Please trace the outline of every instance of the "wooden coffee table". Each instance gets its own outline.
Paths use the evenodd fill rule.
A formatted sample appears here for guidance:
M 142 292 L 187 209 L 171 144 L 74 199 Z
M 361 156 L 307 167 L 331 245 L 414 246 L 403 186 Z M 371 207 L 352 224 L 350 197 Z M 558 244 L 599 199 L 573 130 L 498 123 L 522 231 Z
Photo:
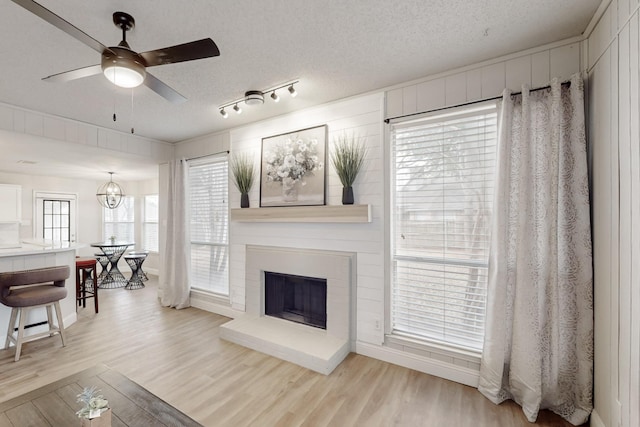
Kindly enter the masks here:
M 80 409 L 81 404 L 77 402 L 77 396 L 84 387 L 96 386 L 108 401 L 112 411 L 112 426 L 138 426 L 142 427 L 157 426 L 202 426 L 197 422 L 121 374 L 104 365 L 99 365 L 70 376 L 0 404 L 0 427 L 7 425 L 26 427 L 31 426 L 80 426 L 80 421 L 75 412 Z

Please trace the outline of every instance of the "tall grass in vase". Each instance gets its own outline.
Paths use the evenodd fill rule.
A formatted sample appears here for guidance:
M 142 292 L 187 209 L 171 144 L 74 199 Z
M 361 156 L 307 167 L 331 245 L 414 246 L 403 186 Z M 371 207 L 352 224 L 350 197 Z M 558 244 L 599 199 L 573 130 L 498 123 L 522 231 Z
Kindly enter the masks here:
M 231 171 L 234 178 L 234 183 L 240 192 L 241 194 L 241 208 L 249 208 L 249 199 L 248 194 L 255 180 L 255 172 L 253 160 L 246 154 L 234 155 L 230 163 Z
M 331 162 L 343 186 L 342 203 L 346 205 L 354 203 L 353 184 L 364 163 L 365 158 L 367 154 L 367 148 L 364 142 L 359 140 L 358 136 L 348 136 L 344 134 L 335 138 L 333 150 L 331 153 Z

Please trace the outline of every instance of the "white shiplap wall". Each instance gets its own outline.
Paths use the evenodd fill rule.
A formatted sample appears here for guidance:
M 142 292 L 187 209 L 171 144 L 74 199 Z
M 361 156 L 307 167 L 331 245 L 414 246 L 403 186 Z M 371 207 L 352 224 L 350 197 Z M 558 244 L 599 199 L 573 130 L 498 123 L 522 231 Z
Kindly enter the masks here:
M 384 169 L 382 152 L 383 130 L 382 114 L 383 108 L 383 93 L 378 93 L 329 104 L 236 129 L 231 132 L 231 153 L 245 152 L 253 156 L 258 171 L 262 138 L 300 129 L 326 124 L 328 132 L 327 150 L 331 149 L 334 137 L 344 132 L 365 137 L 368 148 L 368 156 L 363 170 L 354 184 L 355 203 L 372 205 L 373 219 L 371 223 L 360 224 L 276 223 L 254 223 L 232 222 L 230 235 L 231 245 L 231 260 L 230 275 L 232 308 L 244 311 L 245 299 L 244 277 L 245 273 L 245 245 L 260 245 L 355 252 L 357 256 L 357 288 L 355 293 L 357 310 L 355 318 L 358 340 L 378 345 L 382 343 L 384 310 L 383 302 L 384 276 L 383 201 Z M 341 205 L 342 186 L 330 164 L 325 164 L 327 197 L 327 205 Z M 250 203 L 253 208 L 259 206 L 259 181 L 250 192 Z M 240 196 L 235 187 L 230 186 L 230 205 L 239 208 Z
M 389 118 L 463 104 L 469 102 L 500 96 L 505 87 L 515 92 L 520 91 L 523 83 L 532 88 L 546 86 L 554 76 L 566 81 L 573 74 L 580 71 L 581 55 L 581 42 L 574 40 L 568 40 L 551 45 L 468 67 L 451 73 L 447 73 L 402 85 L 387 92 L 386 114 L 385 118 Z
M 157 141 L 80 122 L 0 103 L 0 129 L 21 134 L 47 138 L 57 141 L 62 141 L 107 150 L 156 159 L 160 162 L 166 161 L 173 157 L 173 144 Z
M 640 313 L 640 269 L 637 264 L 640 250 L 640 23 L 638 0 L 602 1 L 606 9 L 588 35 L 589 102 L 588 107 L 594 255 L 595 360 L 594 373 L 594 412 L 592 416 L 592 426 L 630 427 L 640 425 Z

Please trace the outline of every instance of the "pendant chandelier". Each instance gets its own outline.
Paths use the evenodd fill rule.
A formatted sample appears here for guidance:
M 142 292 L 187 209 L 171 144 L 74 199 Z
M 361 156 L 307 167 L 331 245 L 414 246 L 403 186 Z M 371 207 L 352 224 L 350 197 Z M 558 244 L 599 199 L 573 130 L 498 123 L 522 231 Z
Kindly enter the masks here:
M 122 202 L 125 195 L 121 187 L 117 183 L 113 182 L 113 172 L 109 172 L 110 176 L 110 181 L 100 186 L 97 191 L 96 196 L 99 203 L 104 207 L 110 209 L 114 209 L 118 207 Z

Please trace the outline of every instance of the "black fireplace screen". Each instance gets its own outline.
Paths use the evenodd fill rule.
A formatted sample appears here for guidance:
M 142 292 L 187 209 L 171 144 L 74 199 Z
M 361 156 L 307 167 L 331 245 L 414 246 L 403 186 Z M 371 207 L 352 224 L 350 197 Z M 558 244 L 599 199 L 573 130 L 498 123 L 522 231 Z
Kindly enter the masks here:
M 270 272 L 265 272 L 265 314 L 276 317 L 320 328 L 326 329 L 326 298 L 327 292 L 326 279 L 314 278 Z

